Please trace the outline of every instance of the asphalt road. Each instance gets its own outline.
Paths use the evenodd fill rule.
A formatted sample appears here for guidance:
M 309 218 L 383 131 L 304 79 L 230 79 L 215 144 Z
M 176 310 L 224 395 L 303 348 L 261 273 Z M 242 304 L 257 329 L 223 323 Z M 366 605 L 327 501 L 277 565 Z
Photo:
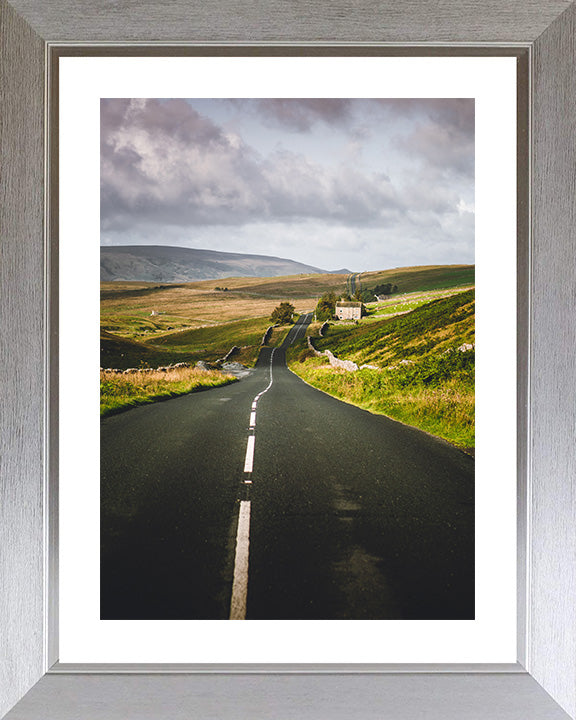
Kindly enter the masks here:
M 357 289 L 361 290 L 360 273 L 353 273 L 347 277 L 347 288 L 349 295 L 353 297 Z
M 416 430 L 343 403 L 308 386 L 286 368 L 284 348 L 264 348 L 254 373 L 236 384 L 137 408 L 101 421 L 101 615 L 103 619 L 404 619 L 469 619 L 474 617 L 474 460 L 453 447 Z M 309 317 L 292 331 L 288 340 L 303 332 Z

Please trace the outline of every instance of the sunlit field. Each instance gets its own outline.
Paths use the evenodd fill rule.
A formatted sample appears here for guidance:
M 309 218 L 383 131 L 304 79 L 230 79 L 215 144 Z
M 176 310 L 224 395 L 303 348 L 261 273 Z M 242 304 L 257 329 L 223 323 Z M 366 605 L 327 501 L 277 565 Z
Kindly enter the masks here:
M 100 375 L 100 397 L 101 417 L 135 406 L 185 394 L 202 389 L 228 384 L 237 380 L 234 376 L 217 371 L 194 368 L 170 368 L 165 371 L 142 369 L 126 374 L 122 374 L 101 370 Z

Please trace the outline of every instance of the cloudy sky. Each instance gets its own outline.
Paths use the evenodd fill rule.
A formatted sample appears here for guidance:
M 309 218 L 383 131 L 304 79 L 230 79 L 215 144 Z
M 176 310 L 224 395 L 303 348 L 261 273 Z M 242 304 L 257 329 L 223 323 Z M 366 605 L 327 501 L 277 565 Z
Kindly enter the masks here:
M 103 245 L 162 244 L 285 257 L 326 269 L 375 270 L 408 265 L 474 262 L 474 101 L 470 99 L 232 99 L 105 99 L 101 101 L 101 241 Z

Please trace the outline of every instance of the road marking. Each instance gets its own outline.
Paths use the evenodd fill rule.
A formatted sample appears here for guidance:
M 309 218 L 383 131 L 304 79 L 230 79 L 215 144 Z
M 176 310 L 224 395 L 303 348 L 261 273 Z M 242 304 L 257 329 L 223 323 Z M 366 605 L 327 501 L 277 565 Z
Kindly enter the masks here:
M 250 511 L 251 504 L 249 500 L 241 500 L 239 511 L 231 602 L 229 620 L 246 620 L 246 614 L 248 583 L 249 549 Z M 268 386 L 255 397 L 252 403 L 250 418 L 250 433 L 248 437 L 245 460 L 244 472 L 249 474 L 253 472 L 254 459 L 256 412 L 259 399 L 273 386 L 273 367 L 274 347 L 270 357 L 270 376 Z M 291 330 L 295 340 L 303 328 L 299 325 Z M 243 480 L 246 485 L 252 484 L 252 479 L 248 477 Z
M 269 383 L 265 390 L 260 393 L 256 397 L 256 399 L 258 399 L 270 389 L 273 383 L 273 373 L 272 369 L 273 359 L 276 348 L 274 348 L 271 353 L 270 360 L 270 366 L 269 364 L 270 372 L 270 378 Z
M 255 435 L 249 435 L 248 438 L 246 453 L 245 459 L 244 472 L 252 472 L 253 470 L 254 449 L 255 445 Z
M 245 620 L 246 614 L 248 579 L 249 551 L 250 511 L 250 501 L 241 501 L 240 505 L 236 543 L 233 584 L 229 620 Z
M 250 418 L 250 430 L 254 431 L 256 421 L 256 411 L 258 402 L 261 396 L 267 392 L 271 387 L 273 383 L 273 374 L 272 367 L 275 348 L 272 351 L 270 359 L 270 377 L 268 386 L 255 397 L 252 403 Z M 253 464 L 255 440 L 254 432 L 248 436 L 244 470 L 245 473 L 252 473 L 253 469 Z

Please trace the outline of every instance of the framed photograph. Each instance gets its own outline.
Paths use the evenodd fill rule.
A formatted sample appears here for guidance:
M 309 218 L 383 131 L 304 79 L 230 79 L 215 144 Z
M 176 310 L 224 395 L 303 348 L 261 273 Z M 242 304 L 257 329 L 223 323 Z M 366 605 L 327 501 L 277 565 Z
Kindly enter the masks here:
M 333 20 L 333 38 L 309 44 L 313 27 L 272 22 L 277 41 L 251 34 L 252 9 L 232 38 L 229 24 L 210 27 L 211 44 L 203 44 L 211 19 L 200 14 L 184 37 L 180 21 L 193 9 L 179 5 L 160 18 L 150 5 L 145 22 L 119 7 L 117 29 L 104 13 L 76 26 L 65 4 L 33 11 L 2 1 L 2 154 L 3 334 L 14 339 L 4 356 L 5 436 L 2 612 L 5 664 L 0 709 L 8 718 L 77 716 L 135 718 L 215 712 L 221 717 L 360 715 L 401 717 L 576 717 L 573 594 L 575 583 L 571 436 L 573 428 L 570 288 L 575 268 L 569 243 L 573 228 L 573 5 L 517 6 L 514 18 L 478 13 L 477 25 L 439 18 L 440 37 L 430 39 L 420 8 L 409 6 L 377 37 L 369 11 L 359 13 L 361 31 Z M 442 454 L 422 447 L 396 460 L 393 447 L 407 443 L 399 430 L 386 460 L 404 480 L 380 498 L 366 480 L 336 493 L 328 459 L 313 468 L 325 492 L 306 496 L 310 469 L 275 469 L 267 490 L 260 471 L 268 426 L 283 432 L 267 405 L 283 385 L 298 414 L 308 400 L 295 401 L 283 355 L 300 376 L 328 360 L 310 358 L 364 327 L 379 327 L 387 313 L 401 326 L 394 302 L 457 311 L 462 331 L 471 283 L 464 275 L 475 264 L 478 278 L 478 450 L 473 462 L 469 441 L 425 424 L 421 428 L 446 439 Z M 236 371 L 245 377 L 214 391 L 109 416 L 99 445 L 97 394 L 83 376 L 102 352 L 108 360 L 100 380 L 116 392 L 117 376 L 173 373 L 176 360 L 214 364 L 219 347 L 197 313 L 168 312 L 161 285 L 174 283 L 221 314 L 234 293 L 264 310 L 251 333 L 264 332 L 259 364 L 251 371 L 250 342 L 206 372 Z M 183 451 L 189 464 L 203 467 L 203 495 L 171 482 L 176 495 L 204 505 L 197 517 L 162 499 L 162 466 L 174 463 L 164 451 L 144 457 L 163 427 L 146 429 L 158 407 L 182 407 L 176 444 L 190 440 L 189 397 L 231 408 L 246 385 L 252 393 L 242 434 L 216 453 Z M 175 249 L 200 247 L 253 264 L 281 260 L 284 270 L 260 274 L 284 278 L 286 265 L 326 279 L 330 293 L 235 286 L 229 270 L 200 278 L 174 275 Z M 370 465 L 368 422 L 355 436 L 353 408 L 329 427 L 335 448 L 351 442 L 367 477 L 379 472 Z M 354 356 L 369 373 L 411 374 L 427 355 L 415 359 Z M 457 335 L 458 347 L 437 346 L 443 365 L 457 364 L 460 380 L 475 349 L 475 336 Z M 147 482 L 164 524 L 146 510 L 134 520 L 124 488 L 135 484 Z M 424 246 L 441 284 L 418 287 L 405 271 L 381 278 L 377 271 L 423 264 Z M 222 484 L 227 500 L 208 501 L 235 445 L 242 446 L 242 467 Z M 150 248 L 170 249 L 172 275 L 149 282 Z M 428 488 L 431 520 L 425 522 L 416 493 L 402 500 L 405 484 Z M 406 530 L 402 540 L 381 531 L 374 519 L 385 512 Z M 445 488 L 458 476 L 452 501 L 427 479 L 428 465 Z M 385 227 L 387 252 L 377 258 L 371 236 Z M 283 297 L 295 299 L 288 318 L 275 317 Z M 157 290 L 152 308 L 125 304 Z M 200 527 L 191 555 L 174 559 L 193 538 L 190 527 Z M 127 364 L 122 350 L 157 353 Z M 205 354 L 175 358 L 175 347 L 199 349 Z M 140 428 L 125 428 L 123 417 L 147 418 Z M 98 267 L 108 282 L 99 305 Z M 354 312 L 357 304 L 369 318 L 336 317 Z M 302 420 L 303 437 L 321 437 Z M 173 581 L 189 568 L 196 581 Z M 98 311 L 107 325 L 98 344 Z M 419 533 L 437 547 L 421 550 Z M 298 252 L 297 234 L 312 240 Z M 205 407 L 205 429 L 217 410 Z M 161 344 L 171 355 L 160 369 Z M 373 541 L 387 537 L 387 553 Z M 305 330 L 313 339 L 298 347 Z M 139 336 L 156 332 L 153 344 Z M 467 472 L 468 496 L 460 489 Z
M 262 54 L 249 47 L 231 57 L 210 54 L 145 57 L 59 57 L 59 260 L 59 415 L 60 445 L 59 662 L 218 663 L 514 662 L 516 658 L 516 407 L 516 290 L 516 257 L 517 57 L 362 57 L 353 49 L 318 49 L 316 58 Z M 180 383 L 183 373 L 213 388 L 166 403 L 141 403 L 145 383 Z M 362 348 L 354 363 L 332 344 L 346 370 L 334 367 L 312 347 L 345 340 Z M 93 367 L 89 396 L 79 408 L 76 395 L 87 367 Z M 499 346 L 499 377 L 490 372 L 489 346 Z M 101 420 L 95 391 L 98 364 L 101 368 Z M 86 271 L 76 273 L 79 237 Z M 497 419 L 489 412 L 495 396 L 501 403 Z M 477 403 L 474 397 L 475 355 L 478 359 Z M 409 418 L 394 407 L 418 407 Z M 139 396 L 121 396 L 134 383 Z M 284 303 L 291 314 L 274 320 Z M 230 627 L 227 618 L 253 621 Z M 356 401 L 345 393 L 352 380 Z M 487 319 L 499 315 L 497 330 Z

